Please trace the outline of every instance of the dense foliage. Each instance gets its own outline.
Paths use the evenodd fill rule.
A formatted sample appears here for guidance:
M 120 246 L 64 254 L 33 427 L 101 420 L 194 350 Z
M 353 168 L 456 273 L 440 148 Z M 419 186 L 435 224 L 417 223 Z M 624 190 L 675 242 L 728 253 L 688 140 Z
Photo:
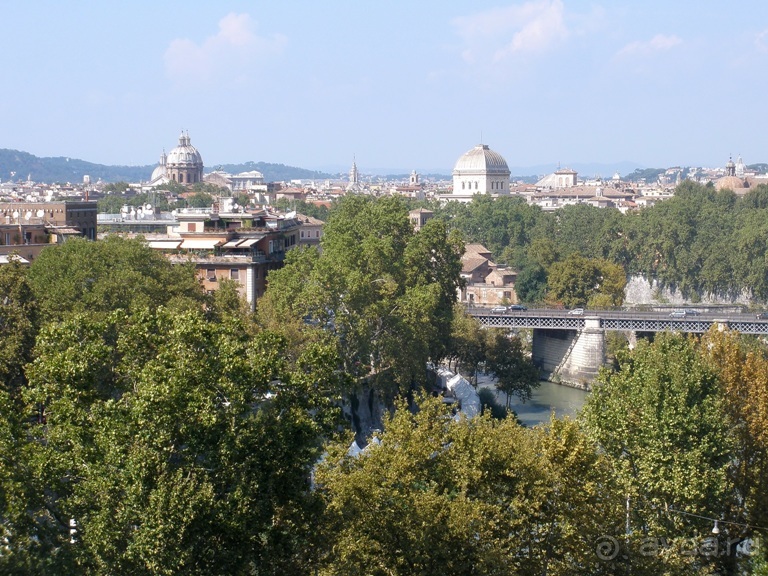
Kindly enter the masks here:
M 523 429 L 511 418 L 500 421 L 488 417 L 454 420 L 438 400 L 424 402 L 416 415 L 402 405 L 387 424 L 385 432 L 358 459 L 347 456 L 345 444 L 332 444 L 316 477 L 327 506 L 325 521 L 330 544 L 323 574 L 353 575 L 418 574 L 440 576 L 446 574 L 527 575 L 612 574 L 614 567 L 600 561 L 594 553 L 594 543 L 601 534 L 613 533 L 622 526 L 621 500 L 612 488 L 609 463 L 601 456 L 573 421 L 553 421 L 548 428 Z
M 415 233 L 401 200 L 354 197 L 337 204 L 329 221 L 321 249 L 291 250 L 285 268 L 274 272 L 255 318 L 226 281 L 215 295 L 206 295 L 189 267 L 172 265 L 136 240 L 72 241 L 46 249 L 27 269 L 17 264 L 0 267 L 0 574 L 327 574 L 649 575 L 765 573 L 765 550 L 739 555 L 735 546 L 758 543 L 768 522 L 768 360 L 763 344 L 723 330 L 697 338 L 665 334 L 618 354 L 616 370 L 602 372 L 579 420 L 552 420 L 547 426 L 524 429 L 513 419 L 465 418 L 437 399 L 419 396 L 427 362 L 447 360 L 471 374 L 480 363 L 497 374 L 500 390 L 527 398 L 534 378 L 521 340 L 480 326 L 454 306 L 463 239 L 439 217 Z M 531 262 L 552 276 L 561 262 L 584 266 L 612 260 L 611 237 L 632 254 L 632 236 L 623 236 L 623 222 L 641 223 L 645 215 L 624 218 L 577 207 L 555 217 L 508 199 L 500 239 L 530 238 L 530 250 L 506 246 L 509 257 Z M 382 429 L 361 453 L 351 452 L 340 410 L 344 398 L 364 381 L 397 397 Z M 742 200 L 712 192 L 711 202 L 729 204 L 731 213 L 756 213 L 766 203 L 757 189 Z M 577 224 L 583 219 L 611 236 L 590 243 Z M 472 207 L 494 208 L 481 198 L 467 208 L 454 207 L 458 221 L 472 222 Z M 693 198 L 706 207 L 696 188 L 681 191 L 675 214 Z M 617 283 L 615 271 L 605 268 L 596 284 Z M 577 249 L 565 249 L 558 239 L 567 238 Z M 721 533 L 710 532 L 717 518 Z
M 325 227 L 321 251 L 314 248 L 289 251 L 284 268 L 270 273 L 270 289 L 260 307 L 263 314 L 270 313 L 279 324 L 292 323 L 304 319 L 327 327 L 338 338 L 344 371 L 367 383 L 379 382 L 403 391 L 425 379 L 427 361 L 437 362 L 445 356 L 453 313 L 453 305 L 460 280 L 462 241 L 458 234 L 449 234 L 443 221 L 432 220 L 416 234 L 408 219 L 408 214 L 400 200 L 393 198 L 377 200 L 360 196 L 349 196 L 342 201 Z
M 521 300 L 528 302 L 543 302 L 552 294 L 549 276 L 553 268 L 574 254 L 592 261 L 592 266 L 604 266 L 605 262 L 621 267 L 626 276 L 637 275 L 658 280 L 661 285 L 680 289 L 685 296 L 695 300 L 705 293 L 732 295 L 748 292 L 761 301 L 768 300 L 768 205 L 768 185 L 758 184 L 742 197 L 729 190 L 716 191 L 713 187 L 686 181 L 677 187 L 674 197 L 642 210 L 623 214 L 615 209 L 597 208 L 582 204 L 564 207 L 554 212 L 546 212 L 518 197 L 493 199 L 489 196 L 480 196 L 468 204 L 450 203 L 444 206 L 429 205 L 432 210 L 451 227 L 462 231 L 467 241 L 483 243 L 494 255 L 497 263 L 510 265 L 519 271 L 516 289 Z M 566 292 L 561 302 L 585 299 Z
M 583 421 L 589 433 L 610 460 L 618 486 L 627 499 L 627 530 L 670 559 L 684 560 L 679 573 L 741 574 L 741 568 L 758 563 L 764 552 L 754 553 L 755 541 L 762 538 L 768 513 L 768 492 L 765 481 L 768 458 L 765 441 L 768 434 L 768 359 L 764 351 L 738 338 L 737 334 L 714 330 L 701 339 L 675 334 L 659 334 L 653 343 L 641 340 L 635 350 L 621 357 L 617 372 L 603 371 L 584 408 Z M 752 557 L 742 555 L 744 542 L 752 545 Z M 719 520 L 719 533 L 712 534 L 714 520 Z

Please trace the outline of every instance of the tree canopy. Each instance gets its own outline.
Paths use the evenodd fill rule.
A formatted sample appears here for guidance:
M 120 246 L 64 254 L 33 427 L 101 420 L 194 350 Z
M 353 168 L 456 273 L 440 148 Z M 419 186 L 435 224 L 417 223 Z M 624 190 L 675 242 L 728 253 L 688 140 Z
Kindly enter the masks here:
M 271 272 L 269 289 L 261 306 L 287 322 L 303 319 L 328 327 L 338 339 L 344 371 L 361 380 L 397 383 L 396 389 L 406 390 L 415 382 L 424 382 L 427 361 L 441 359 L 446 354 L 456 291 L 459 286 L 463 243 L 457 234 L 449 232 L 441 220 L 430 221 L 418 233 L 413 231 L 404 205 L 396 198 L 376 200 L 360 196 L 348 196 L 341 201 L 325 227 L 321 249 L 293 250 L 287 255 L 285 268 Z

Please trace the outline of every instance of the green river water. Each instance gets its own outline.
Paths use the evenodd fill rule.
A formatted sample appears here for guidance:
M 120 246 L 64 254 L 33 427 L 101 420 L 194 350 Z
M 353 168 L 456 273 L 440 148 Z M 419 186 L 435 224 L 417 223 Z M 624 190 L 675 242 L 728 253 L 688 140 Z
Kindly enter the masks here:
M 524 403 L 517 398 L 513 398 L 512 408 L 517 414 L 519 420 L 526 426 L 533 426 L 549 421 L 552 410 L 557 417 L 568 416 L 574 416 L 583 405 L 589 392 L 542 380 L 539 387 L 533 391 L 532 399 Z M 495 389 L 493 379 L 482 375 L 478 379 L 478 386 Z M 506 400 L 504 394 L 498 393 L 498 402 L 504 404 Z

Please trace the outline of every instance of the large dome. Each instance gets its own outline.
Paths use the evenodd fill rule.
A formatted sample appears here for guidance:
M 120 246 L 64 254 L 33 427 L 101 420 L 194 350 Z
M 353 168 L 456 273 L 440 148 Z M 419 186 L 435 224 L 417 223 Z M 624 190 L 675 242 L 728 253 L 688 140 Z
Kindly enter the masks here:
M 191 145 L 189 135 L 182 132 L 179 138 L 179 145 L 171 150 L 167 155 L 166 164 L 169 166 L 202 166 L 203 162 L 200 154 L 195 147 Z
M 501 155 L 493 151 L 486 145 L 480 144 L 468 151 L 459 158 L 455 165 L 453 172 L 454 175 L 470 174 L 480 173 L 485 174 L 510 175 L 507 163 Z
M 732 191 L 743 190 L 749 187 L 749 183 L 745 181 L 745 180 L 735 176 L 724 176 L 715 181 L 714 184 L 716 190 L 730 189 Z

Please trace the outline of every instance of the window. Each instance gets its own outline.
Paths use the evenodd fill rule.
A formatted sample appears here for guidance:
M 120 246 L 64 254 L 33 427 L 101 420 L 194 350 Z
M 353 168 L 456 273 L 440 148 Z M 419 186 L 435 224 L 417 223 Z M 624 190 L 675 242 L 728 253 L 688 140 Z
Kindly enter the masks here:
M 239 280 L 239 269 L 235 268 L 231 268 L 233 269 L 230 269 L 230 279 L 235 280 Z
M 217 280 L 215 270 L 213 269 L 210 269 L 206 270 L 206 278 L 210 281 L 215 281 Z
M 300 237 L 303 239 L 305 236 L 304 237 L 304 232 L 303 229 L 300 233 Z
M 316 232 L 316 238 L 319 238 L 320 236 L 320 232 L 318 229 Z

